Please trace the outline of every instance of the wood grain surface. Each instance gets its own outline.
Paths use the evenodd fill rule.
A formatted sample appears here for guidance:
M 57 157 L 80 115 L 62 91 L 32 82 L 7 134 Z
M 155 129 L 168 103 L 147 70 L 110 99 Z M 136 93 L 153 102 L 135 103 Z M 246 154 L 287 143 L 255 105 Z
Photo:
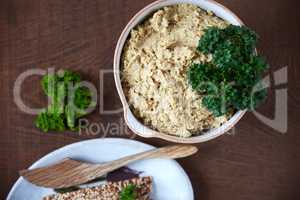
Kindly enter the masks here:
M 85 133 L 81 134 L 69 132 L 59 133 L 42 133 L 33 126 L 34 116 L 22 112 L 13 101 L 13 92 L 14 82 L 21 73 L 32 68 L 46 69 L 50 67 L 72 69 L 81 73 L 85 79 L 90 81 L 96 85 L 98 89 L 103 86 L 104 90 L 100 94 L 103 98 L 102 107 L 107 110 L 118 109 L 121 105 L 114 84 L 113 76 L 109 73 L 104 77 L 102 86 L 99 77 L 99 69 L 112 70 L 114 48 L 121 31 L 133 15 L 153 0 L 0 0 L 0 163 L 0 199 L 5 199 L 11 187 L 18 177 L 18 170 L 28 167 L 35 161 L 46 154 L 65 145 L 86 139 L 102 137 L 105 132 L 107 136 L 133 138 L 157 146 L 163 146 L 170 143 L 157 139 L 145 139 L 135 136 L 124 127 L 117 131 L 113 125 L 123 125 L 122 112 L 114 114 L 99 114 L 98 110 L 89 116 L 89 121 L 101 124 L 103 132 L 99 135 Z M 300 107 L 300 24 L 299 1 L 293 0 L 220 0 L 218 1 L 233 10 L 247 25 L 256 30 L 260 37 L 259 52 L 266 56 L 271 66 L 270 73 L 288 65 L 288 84 L 272 87 L 268 101 L 260 108 L 260 112 L 270 117 L 274 116 L 275 89 L 288 87 L 288 130 L 286 134 L 281 134 L 259 121 L 252 113 L 248 113 L 238 124 L 233 135 L 225 135 L 208 143 L 196 145 L 200 148 L 199 153 L 191 157 L 179 161 L 191 178 L 197 200 L 295 200 L 300 199 L 300 132 L 300 125 L 299 121 Z M 40 88 L 40 76 L 32 76 L 25 81 L 22 87 L 22 98 L 27 105 L 38 108 L 44 106 L 46 101 Z

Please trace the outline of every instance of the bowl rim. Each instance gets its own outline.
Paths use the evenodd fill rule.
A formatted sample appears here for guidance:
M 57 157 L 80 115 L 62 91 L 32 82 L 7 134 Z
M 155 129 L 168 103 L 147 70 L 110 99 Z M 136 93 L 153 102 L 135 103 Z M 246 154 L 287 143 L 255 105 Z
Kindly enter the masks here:
M 244 25 L 241 19 L 229 9 L 223 5 L 213 0 L 197 0 L 197 2 L 192 0 L 157 0 L 148 5 L 142 9 L 136 14 L 134 15 L 123 30 L 119 38 L 115 49 L 113 67 L 114 77 L 116 88 L 122 104 L 124 113 L 124 118 L 127 125 L 134 133 L 142 137 L 147 138 L 158 138 L 172 142 L 179 143 L 200 143 L 209 141 L 218 137 L 224 134 L 235 126 L 240 119 L 246 114 L 246 110 L 237 111 L 230 119 L 221 126 L 217 128 L 213 128 L 201 135 L 193 136 L 186 138 L 168 134 L 154 130 L 147 126 L 143 124 L 140 120 L 135 117 L 130 108 L 124 93 L 121 81 L 120 72 L 122 54 L 124 45 L 129 35 L 131 30 L 138 24 L 142 22 L 145 17 L 146 17 L 155 10 L 159 10 L 163 7 L 170 5 L 175 5 L 181 3 L 191 3 L 200 7 L 200 2 L 207 2 L 222 9 L 223 11 L 227 13 L 237 21 L 237 25 Z M 137 130 L 141 126 L 143 131 Z M 133 119 L 136 122 L 132 122 Z

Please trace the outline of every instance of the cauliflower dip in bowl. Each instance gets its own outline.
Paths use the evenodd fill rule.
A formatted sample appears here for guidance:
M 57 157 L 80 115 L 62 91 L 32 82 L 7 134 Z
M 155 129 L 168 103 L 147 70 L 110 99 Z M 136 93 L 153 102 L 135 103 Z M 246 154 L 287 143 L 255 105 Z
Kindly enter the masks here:
M 202 106 L 201 101 L 203 96 L 192 89 L 188 82 L 187 71 L 192 63 L 210 62 L 212 56 L 203 54 L 196 50 L 198 43 L 206 28 L 213 26 L 224 28 L 231 24 L 239 25 L 244 24 L 232 12 L 223 6 L 213 1 L 201 0 L 159 0 L 149 5 L 136 14 L 128 24 L 121 35 L 116 48 L 114 62 L 114 75 L 117 89 L 123 105 L 125 121 L 131 130 L 142 137 L 156 137 L 175 142 L 184 143 L 191 143 L 204 142 L 220 136 L 233 127 L 240 119 L 246 111 L 239 111 L 230 116 L 215 117 L 208 109 Z
M 189 4 L 179 4 L 165 7 L 155 12 L 150 18 L 146 19 L 143 23 L 132 30 L 130 36 L 125 45 L 122 58 L 122 82 L 125 95 L 136 117 L 141 120 L 145 124 L 161 132 L 182 137 L 189 137 L 209 129 L 219 127 L 227 120 L 226 116 L 215 117 L 204 107 L 200 104 L 202 96 L 198 94 L 188 84 L 186 71 L 192 62 L 200 62 L 209 61 L 212 56 L 207 56 L 196 51 L 199 39 L 203 34 L 203 30 L 210 26 L 216 26 L 222 28 L 226 27 L 227 23 L 223 20 L 204 10 L 195 5 Z

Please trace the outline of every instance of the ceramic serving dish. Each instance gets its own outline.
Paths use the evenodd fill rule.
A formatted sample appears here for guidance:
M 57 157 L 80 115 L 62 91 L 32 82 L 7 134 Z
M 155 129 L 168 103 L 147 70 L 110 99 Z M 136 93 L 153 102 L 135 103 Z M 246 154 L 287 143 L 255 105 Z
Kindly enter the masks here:
M 238 111 L 225 123 L 221 127 L 212 129 L 200 135 L 187 138 L 183 138 L 162 133 L 152 129 L 144 125 L 135 117 L 130 109 L 123 91 L 120 76 L 121 62 L 121 58 L 124 44 L 129 36 L 130 32 L 134 27 L 142 22 L 146 18 L 154 12 L 166 6 L 182 3 L 188 3 L 196 5 L 203 9 L 212 11 L 219 17 L 227 21 L 232 24 L 237 25 L 243 25 L 243 22 L 231 11 L 227 8 L 220 4 L 214 1 L 210 0 L 159 0 L 152 3 L 144 8 L 140 11 L 132 18 L 123 31 L 119 39 L 115 50 L 114 61 L 114 75 L 116 87 L 122 103 L 124 111 L 124 117 L 127 124 L 130 129 L 135 133 L 143 137 L 149 138 L 154 137 L 178 143 L 196 143 L 205 142 L 213 139 L 224 134 L 230 130 L 242 117 L 246 111 Z
M 111 138 L 107 138 L 103 139 L 96 139 L 83 141 L 68 145 L 48 154 L 33 164 L 30 168 L 31 169 L 47 166 L 60 161 L 66 158 L 71 158 L 84 161 L 91 163 L 103 163 L 115 160 L 120 158 L 149 150 L 155 148 L 155 147 L 134 140 Z M 175 200 L 175 199 L 190 200 L 194 200 L 193 188 L 188 176 L 183 169 L 175 160 L 165 159 L 149 159 L 143 160 L 128 165 L 131 169 L 142 172 L 141 176 L 151 176 L 153 179 L 153 191 L 151 195 L 151 199 Z M 53 189 L 35 186 L 21 177 L 20 177 L 11 190 L 6 200 L 40 200 L 44 197 L 55 193 Z M 100 181 L 95 184 L 95 186 L 104 183 Z M 171 183 L 176 183 L 175 185 Z

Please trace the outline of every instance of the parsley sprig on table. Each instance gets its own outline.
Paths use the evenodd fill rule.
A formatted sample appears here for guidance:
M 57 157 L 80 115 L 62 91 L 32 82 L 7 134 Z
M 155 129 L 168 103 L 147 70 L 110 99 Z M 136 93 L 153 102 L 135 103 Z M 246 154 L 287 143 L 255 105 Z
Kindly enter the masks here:
M 51 104 L 38 115 L 35 123 L 37 127 L 45 132 L 52 130 L 53 131 L 62 131 L 68 129 L 72 130 L 76 130 L 77 122 L 79 118 L 87 114 L 86 109 L 95 106 L 95 102 L 92 101 L 92 96 L 89 89 L 85 87 L 78 85 L 81 81 L 79 74 L 72 72 L 68 70 L 65 70 L 58 74 L 48 74 L 43 77 L 41 83 L 44 93 L 51 99 Z
M 207 55 L 212 54 L 212 62 L 208 63 L 204 63 L 192 64 L 188 71 L 188 80 L 193 89 L 205 95 L 201 103 L 216 116 L 220 116 L 226 114 L 234 109 L 240 110 L 256 108 L 266 97 L 266 91 L 261 83 L 262 76 L 268 65 L 266 63 L 262 57 L 258 56 L 254 53 L 258 37 L 255 32 L 244 26 L 238 26 L 230 25 L 224 29 L 220 29 L 216 27 L 211 27 L 205 30 L 205 32 L 199 43 L 197 50 Z

